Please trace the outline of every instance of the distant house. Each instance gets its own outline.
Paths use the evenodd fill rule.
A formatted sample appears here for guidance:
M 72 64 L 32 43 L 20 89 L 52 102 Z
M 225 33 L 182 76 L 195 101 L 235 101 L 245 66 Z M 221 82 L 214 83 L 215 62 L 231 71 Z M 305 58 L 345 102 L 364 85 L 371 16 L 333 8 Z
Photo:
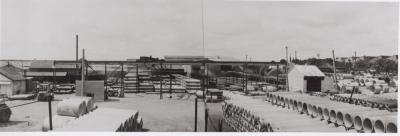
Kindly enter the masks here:
M 290 92 L 291 91 L 311 92 L 321 92 L 322 79 L 323 81 L 325 76 L 316 66 L 312 65 L 295 65 L 290 68 L 288 75 L 289 87 Z
M 26 89 L 26 80 L 23 74 L 24 72 L 23 70 L 12 65 L 5 65 L 7 66 L 0 67 L 0 94 L 6 94 L 9 96 L 22 93 L 25 93 Z

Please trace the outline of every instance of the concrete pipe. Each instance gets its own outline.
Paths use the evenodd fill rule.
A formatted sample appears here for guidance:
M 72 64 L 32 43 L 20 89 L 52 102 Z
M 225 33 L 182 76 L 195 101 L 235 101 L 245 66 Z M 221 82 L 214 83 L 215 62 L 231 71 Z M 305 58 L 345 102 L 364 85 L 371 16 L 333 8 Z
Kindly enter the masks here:
M 307 112 L 308 114 L 306 115 L 310 115 L 313 119 L 314 116 L 313 105 L 309 104 L 307 104 Z
M 281 106 L 284 108 L 286 106 L 285 102 L 285 98 L 284 97 L 280 97 Z
M 354 129 L 358 130 L 362 130 L 363 128 L 362 122 L 363 122 L 361 117 L 359 116 L 355 116 L 353 122 L 354 120 Z
M 340 126 L 344 126 L 344 116 L 342 112 L 338 111 L 336 115 L 336 121 L 337 119 L 336 124 Z
M 303 105 L 301 101 L 297 101 L 297 108 L 300 113 L 304 112 L 302 110 L 302 105 Z
M 290 108 L 290 102 L 288 98 L 285 98 L 285 105 L 289 110 Z
M 317 109 L 315 110 L 316 114 L 316 118 L 322 120 L 323 120 L 323 109 L 320 107 L 316 107 L 316 106 L 312 108 Z
M 346 113 L 344 117 L 344 122 L 343 122 L 345 127 L 348 128 L 352 128 L 354 125 L 354 120 L 351 115 L 351 114 Z
M 308 109 L 307 105 L 308 107 L 307 103 L 303 103 L 301 111 L 307 115 L 309 115 Z
M 374 123 L 373 125 L 374 122 L 375 121 L 369 118 L 365 118 L 362 123 L 363 128 L 364 132 L 370 133 L 374 132 Z
M 293 100 L 291 99 L 289 99 L 289 109 L 295 110 L 293 108 Z
M 296 111 L 298 110 L 297 103 L 297 101 L 295 100 L 293 100 L 293 104 L 292 109 Z
M 335 123 L 336 123 L 337 119 L 336 117 L 337 117 L 336 111 L 334 110 L 330 110 L 329 113 L 330 122 Z
M 397 125 L 396 121 L 392 121 L 394 122 L 390 122 L 386 124 L 386 133 L 397 133 Z
M 376 133 L 382 133 L 386 132 L 388 128 L 388 124 L 394 124 L 391 126 L 397 126 L 396 124 L 397 119 L 397 115 L 392 115 L 394 116 L 382 116 L 378 119 L 375 120 L 374 125 L 374 129 Z M 389 131 L 391 132 L 389 133 L 394 133 L 391 131 L 395 130 L 393 129 L 393 127 L 392 127 L 391 127 Z M 394 127 L 395 128 L 396 128 L 395 131 L 397 131 L 397 128 L 397 127 Z

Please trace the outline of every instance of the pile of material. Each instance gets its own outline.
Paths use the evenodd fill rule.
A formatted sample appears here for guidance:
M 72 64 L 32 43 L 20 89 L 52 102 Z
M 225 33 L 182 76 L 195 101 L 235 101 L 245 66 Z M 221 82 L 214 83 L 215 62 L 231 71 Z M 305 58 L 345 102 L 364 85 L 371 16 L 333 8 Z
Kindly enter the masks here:
M 377 108 L 381 110 L 396 111 L 397 111 L 397 99 L 391 99 L 390 97 L 397 97 L 397 93 L 391 93 L 392 96 L 388 95 L 385 95 L 380 97 L 380 95 L 373 95 L 357 94 L 353 94 L 352 99 L 352 103 L 356 105 L 360 105 L 366 107 Z M 350 102 L 350 98 L 351 94 L 336 94 L 330 99 L 336 101 L 348 103 Z M 385 97 L 389 97 L 389 98 L 385 98 Z
M 253 98 L 248 96 L 244 96 L 239 94 L 234 94 L 231 92 L 224 91 L 224 95 L 228 98 L 223 106 L 223 114 L 225 122 L 235 130 L 242 132 L 311 132 L 345 132 L 345 130 L 337 128 L 333 126 L 323 125 L 325 124 L 317 119 L 310 119 L 309 117 L 300 115 L 293 112 L 289 109 L 285 108 L 280 108 L 267 103 L 262 99 L 258 99 L 261 97 Z
M 133 132 L 142 131 L 143 121 L 138 112 L 139 111 L 108 108 L 98 108 L 98 109 L 89 114 L 83 116 L 69 123 L 61 128 L 60 128 L 55 131 L 65 131 L 69 132 L 84 131 L 90 131 L 97 132 L 101 131 L 114 132 Z
M 347 130 L 355 129 L 358 132 L 366 132 L 370 133 L 375 132 L 397 133 L 397 112 L 390 112 L 386 110 L 379 110 L 366 107 L 358 106 L 351 104 L 339 102 L 332 101 L 326 98 L 311 96 L 304 94 L 297 93 L 291 92 L 272 92 L 267 94 L 267 101 L 268 101 L 277 106 L 282 107 L 286 109 L 291 109 L 300 113 L 301 114 L 305 114 L 317 119 L 325 121 L 329 124 L 333 124 L 336 126 L 343 126 Z
M 124 89 L 125 93 L 132 93 L 137 92 L 137 81 L 138 83 L 137 79 L 138 79 L 136 74 L 134 73 L 127 73 L 129 74 L 125 75 L 124 84 Z
M 20 94 L 18 95 L 13 95 L 8 97 L 8 100 L 30 100 L 35 98 L 35 94 Z
M 56 112 L 57 114 L 52 118 L 53 130 L 59 128 L 60 128 L 68 124 L 74 120 L 83 116 L 83 115 L 88 113 L 94 110 L 98 106 L 94 106 L 94 102 L 92 98 L 90 97 L 81 97 L 78 96 L 66 99 L 58 103 Z M 49 120 L 48 116 L 46 119 L 44 119 L 42 127 L 42 131 L 46 131 L 50 130 Z

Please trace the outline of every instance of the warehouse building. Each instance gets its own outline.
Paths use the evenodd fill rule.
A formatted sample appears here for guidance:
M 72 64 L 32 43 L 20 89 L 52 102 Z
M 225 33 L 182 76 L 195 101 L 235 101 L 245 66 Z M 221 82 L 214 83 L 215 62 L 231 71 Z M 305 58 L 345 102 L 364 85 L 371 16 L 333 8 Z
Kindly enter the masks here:
M 293 65 L 290 69 L 288 74 L 289 86 L 289 90 L 292 91 L 311 92 L 321 92 L 322 88 L 321 90 L 322 79 L 323 81 L 325 76 L 316 66 L 312 65 Z
M 7 66 L 0 67 L 0 94 L 5 94 L 9 96 L 26 92 L 26 82 L 27 82 L 24 76 L 23 75 L 23 70 L 12 65 L 5 65 Z

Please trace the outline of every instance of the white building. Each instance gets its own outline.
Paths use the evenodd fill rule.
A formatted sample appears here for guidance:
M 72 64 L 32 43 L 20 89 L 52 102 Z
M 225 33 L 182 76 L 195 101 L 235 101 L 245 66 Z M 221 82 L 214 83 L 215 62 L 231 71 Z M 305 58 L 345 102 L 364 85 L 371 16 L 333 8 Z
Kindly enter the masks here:
M 316 66 L 312 65 L 293 65 L 290 69 L 288 74 L 289 88 L 290 91 L 312 92 L 321 92 L 322 79 L 323 81 L 325 76 Z
M 6 94 L 9 96 L 17 94 L 24 93 L 26 90 L 26 81 L 23 75 L 23 71 L 20 69 L 11 65 L 5 65 L 7 66 L 0 67 L 0 94 Z

